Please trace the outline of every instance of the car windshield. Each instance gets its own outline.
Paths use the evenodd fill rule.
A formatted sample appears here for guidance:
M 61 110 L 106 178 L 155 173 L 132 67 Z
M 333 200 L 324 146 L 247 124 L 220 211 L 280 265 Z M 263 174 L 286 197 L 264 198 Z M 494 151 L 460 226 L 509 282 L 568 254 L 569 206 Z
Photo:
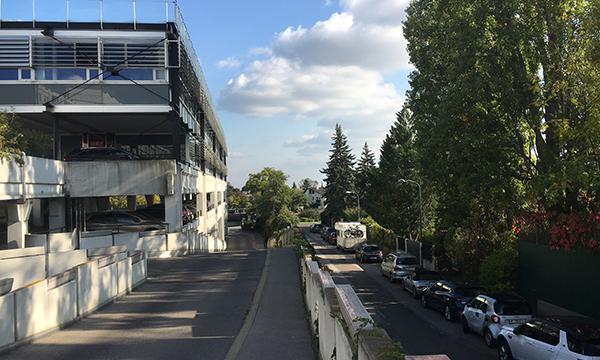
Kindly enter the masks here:
M 459 287 L 454 290 L 454 293 L 459 296 L 464 297 L 474 297 L 480 294 L 482 289 L 478 288 L 471 288 Z
M 440 276 L 436 273 L 420 273 L 415 276 L 416 281 L 417 280 L 439 280 L 440 278 Z
M 509 316 L 514 315 L 531 315 L 532 311 L 528 303 L 524 301 L 500 302 L 500 301 L 495 303 L 494 308 L 495 312 L 499 315 L 505 315 Z
M 370 252 L 379 251 L 379 247 L 377 246 L 365 246 L 364 249 L 364 251 Z
M 397 258 L 396 263 L 398 265 L 417 265 L 417 261 L 416 258 L 412 257 L 399 257 L 401 258 Z

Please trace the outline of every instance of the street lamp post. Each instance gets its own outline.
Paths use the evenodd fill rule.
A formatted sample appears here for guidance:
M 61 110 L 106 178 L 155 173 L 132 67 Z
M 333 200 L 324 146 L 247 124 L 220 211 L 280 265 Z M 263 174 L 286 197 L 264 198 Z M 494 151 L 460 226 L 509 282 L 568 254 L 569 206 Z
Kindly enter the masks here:
M 410 183 L 415 184 L 418 186 L 419 196 L 419 205 L 420 209 L 419 224 L 419 231 L 420 241 L 423 241 L 423 212 L 422 195 L 421 186 L 419 182 L 413 180 L 407 179 L 400 179 L 399 182 L 402 183 Z
M 346 191 L 346 194 L 352 194 L 356 195 L 357 200 L 358 216 L 358 222 L 360 222 L 361 216 L 360 200 L 360 196 L 359 196 L 358 192 L 350 191 Z

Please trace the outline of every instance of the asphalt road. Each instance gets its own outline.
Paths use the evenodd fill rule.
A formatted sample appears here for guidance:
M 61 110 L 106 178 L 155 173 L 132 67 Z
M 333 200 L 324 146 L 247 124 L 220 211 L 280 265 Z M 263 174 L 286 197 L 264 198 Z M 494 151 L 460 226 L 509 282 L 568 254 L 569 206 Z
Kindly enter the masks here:
M 412 298 L 409 293 L 403 291 L 400 283 L 391 283 L 388 278 L 380 276 L 379 264 L 359 264 L 354 258 L 354 254 L 345 254 L 320 239 L 320 235 L 307 232 L 307 236 L 318 243 L 316 250 L 323 263 L 329 264 L 335 270 L 332 274 L 336 284 L 351 284 L 376 323 L 384 328 L 393 339 L 400 342 L 408 354 L 417 355 L 445 354 L 454 360 L 485 360 L 497 358 L 497 352 L 486 347 L 481 337 L 473 334 L 464 335 L 459 322 L 447 322 L 441 314 L 429 309 L 423 309 L 419 301 Z
M 3 355 L 0 359 L 201 359 L 211 360 L 224 359 L 241 328 L 251 305 L 260 278 L 267 254 L 262 248 L 262 240 L 254 234 L 234 229 L 229 239 L 230 252 L 150 261 L 148 281 L 134 292 L 71 326 L 61 331 L 57 331 Z M 302 299 L 298 285 L 297 298 Z M 310 347 L 310 336 L 307 332 L 308 343 Z

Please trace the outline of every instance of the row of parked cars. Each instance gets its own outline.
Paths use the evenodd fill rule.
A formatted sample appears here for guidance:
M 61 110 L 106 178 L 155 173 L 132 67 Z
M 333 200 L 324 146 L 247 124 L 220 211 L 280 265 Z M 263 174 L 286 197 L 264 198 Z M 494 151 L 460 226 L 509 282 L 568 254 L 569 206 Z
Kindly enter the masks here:
M 101 230 L 107 230 L 129 232 L 142 232 L 162 230 L 168 229 L 168 225 L 163 221 L 165 212 L 164 204 L 155 204 L 132 211 L 123 211 L 119 210 L 99 212 L 90 214 L 86 220 L 86 228 L 88 231 Z M 198 211 L 192 204 L 185 204 L 182 208 L 182 220 L 185 225 L 195 220 L 199 215 Z
M 590 319 L 579 317 L 534 318 L 531 307 L 525 299 L 515 294 L 487 292 L 484 288 L 462 284 L 444 279 L 440 273 L 421 268 L 416 257 L 404 252 L 392 253 L 383 256 L 382 250 L 376 245 L 364 243 L 356 247 L 355 258 L 361 262 L 379 262 L 381 275 L 389 278 L 391 282 L 399 282 L 404 290 L 410 293 L 423 307 L 439 311 L 447 321 L 460 321 L 463 332 L 481 334 L 486 345 L 490 347 L 497 347 L 500 360 L 600 360 L 600 324 Z

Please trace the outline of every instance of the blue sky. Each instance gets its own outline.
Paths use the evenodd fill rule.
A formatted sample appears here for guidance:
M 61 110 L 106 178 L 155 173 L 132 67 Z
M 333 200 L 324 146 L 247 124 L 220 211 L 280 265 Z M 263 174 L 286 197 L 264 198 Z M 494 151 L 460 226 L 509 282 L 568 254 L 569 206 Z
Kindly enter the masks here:
M 407 0 L 178 0 L 202 65 L 220 118 L 226 133 L 229 153 L 229 179 L 235 186 L 242 186 L 250 173 L 268 166 L 279 168 L 290 176 L 290 183 L 305 177 L 321 180 L 320 170 L 327 160 L 331 133 L 336 122 L 341 124 L 357 157 L 365 140 L 376 153 L 403 102 L 410 71 L 402 27 Z M 99 0 L 70 0 L 71 16 L 90 21 L 96 20 L 98 11 L 82 11 L 97 6 Z M 37 11 L 46 17 L 55 16 L 59 21 L 63 16 L 66 0 L 36 0 Z M 3 18 L 10 10 L 18 18 L 27 19 L 31 10 L 31 1 L 2 0 Z M 131 0 L 104 0 L 105 11 L 126 21 L 131 13 Z M 137 0 L 139 14 L 160 18 L 164 13 L 164 0 Z
M 237 0 L 203 1 L 181 0 L 180 4 L 197 51 L 201 59 L 210 89 L 228 138 L 230 181 L 237 186 L 243 185 L 249 174 L 269 165 L 280 169 L 290 176 L 290 182 L 306 177 L 322 180 L 321 172 L 328 155 L 330 134 L 336 121 L 342 125 L 357 156 L 365 140 L 376 152 L 393 121 L 395 112 L 400 110 L 408 84 L 407 77 L 410 72 L 401 27 L 407 0 L 288 0 L 284 1 L 264 0 L 247 1 Z

